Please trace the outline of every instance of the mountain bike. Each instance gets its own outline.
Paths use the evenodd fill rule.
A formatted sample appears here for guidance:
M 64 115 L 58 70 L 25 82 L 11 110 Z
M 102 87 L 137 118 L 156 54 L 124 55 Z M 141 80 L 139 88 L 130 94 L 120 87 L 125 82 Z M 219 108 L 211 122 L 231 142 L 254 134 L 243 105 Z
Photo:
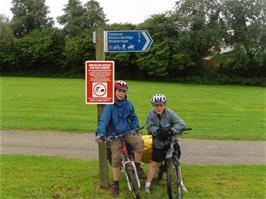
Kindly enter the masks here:
M 129 153 L 127 147 L 124 137 L 129 134 L 137 134 L 138 132 L 138 130 L 142 129 L 145 127 L 141 127 L 127 132 L 122 135 L 115 136 L 106 138 L 105 137 L 101 137 L 104 143 L 108 144 L 109 143 L 116 139 L 119 139 L 121 143 L 122 160 L 121 161 L 121 169 L 126 179 L 128 188 L 130 192 L 132 192 L 135 199 L 140 199 L 140 182 L 132 153 Z M 110 162 L 110 157 L 109 160 Z
M 166 172 L 167 186 L 167 188 L 169 199 L 181 199 L 182 197 L 182 192 L 187 192 L 187 190 L 183 183 L 182 178 L 180 163 L 181 152 L 180 147 L 178 142 L 179 142 L 175 136 L 171 136 L 169 139 L 171 140 L 169 149 L 168 150 L 166 154 L 165 160 L 161 163 L 158 171 L 158 175 L 157 182 L 159 183 L 163 176 L 163 173 Z M 192 130 L 192 128 L 184 128 L 179 135 L 184 133 L 183 132 L 185 131 Z

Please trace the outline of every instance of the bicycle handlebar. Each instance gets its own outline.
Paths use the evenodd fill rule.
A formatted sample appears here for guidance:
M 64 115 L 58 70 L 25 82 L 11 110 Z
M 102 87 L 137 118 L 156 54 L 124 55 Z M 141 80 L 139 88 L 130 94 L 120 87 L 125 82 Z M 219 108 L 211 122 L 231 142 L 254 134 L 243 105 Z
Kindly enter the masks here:
M 193 129 L 189 127 L 190 128 L 184 128 L 180 131 L 181 132 L 176 135 L 188 134 L 187 133 L 183 131 L 188 131 Z
M 113 141 L 111 140 L 119 139 L 126 136 L 128 134 L 137 134 L 135 133 L 139 130 L 144 129 L 144 127 L 140 127 L 135 129 L 134 129 L 126 132 L 121 135 L 118 135 L 110 137 L 106 139 L 106 136 L 105 138 L 103 134 L 100 138 L 102 140 L 103 140 L 104 143 L 107 143 Z
M 100 137 L 101 141 L 102 139 L 104 143 L 107 143 L 113 141 L 111 140 L 119 139 L 126 136 L 126 135 L 130 133 L 131 134 L 136 134 L 137 131 L 143 129 L 144 129 L 143 125 L 142 127 L 137 128 L 126 132 L 121 135 L 118 135 L 110 137 L 106 139 L 107 138 L 103 135 Z M 193 129 L 191 128 L 186 128 L 182 129 L 180 134 L 185 134 L 184 131 L 188 131 Z

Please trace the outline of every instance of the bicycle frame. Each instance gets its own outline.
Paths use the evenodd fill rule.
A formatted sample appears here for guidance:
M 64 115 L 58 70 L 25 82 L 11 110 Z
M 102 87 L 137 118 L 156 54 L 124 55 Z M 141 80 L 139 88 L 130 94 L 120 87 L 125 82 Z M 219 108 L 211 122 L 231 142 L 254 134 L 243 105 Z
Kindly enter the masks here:
M 121 163 L 121 169 L 124 174 L 126 178 L 127 184 L 130 191 L 132 191 L 132 188 L 130 183 L 129 176 L 127 174 L 126 170 L 128 165 L 132 166 L 133 168 L 134 173 L 137 180 L 138 186 L 140 189 L 140 181 L 138 176 L 137 171 L 134 160 L 133 159 L 133 158 L 128 155 L 128 151 L 124 140 L 122 139 L 120 139 L 121 143 L 122 160 Z
M 176 137 L 172 136 L 171 138 L 171 142 L 168 150 L 167 150 L 165 159 L 161 162 L 161 166 L 165 166 L 166 167 L 167 160 L 168 162 L 170 159 L 173 160 L 174 164 L 179 167 L 180 165 L 180 161 L 177 157 L 176 151 L 174 150 L 174 146 L 176 139 Z M 164 168 L 160 168 L 161 171 Z M 179 141 L 178 139 L 177 142 Z M 164 172 L 163 170 L 162 172 Z
M 121 143 L 121 152 L 122 156 L 121 163 L 121 169 L 124 174 L 125 175 L 129 191 L 134 193 L 134 195 L 136 199 L 140 199 L 139 191 L 140 189 L 140 181 L 138 176 L 137 169 L 135 165 L 134 158 L 133 159 L 132 155 L 129 155 L 125 140 L 124 141 L 124 137 L 128 134 L 136 134 L 136 132 L 140 129 L 145 128 L 143 127 L 127 132 L 122 135 L 120 135 L 108 138 L 107 140 L 103 137 L 100 139 L 104 140 L 105 143 L 108 143 L 112 141 L 112 140 L 119 139 Z
M 177 181 L 177 184 L 180 189 L 180 194 L 177 198 L 181 198 L 181 192 L 188 192 L 188 191 L 185 186 L 182 179 L 182 175 L 181 170 L 179 156 L 178 151 L 175 150 L 174 146 L 177 142 L 178 145 L 179 140 L 177 140 L 176 136 L 171 136 L 169 139 L 171 140 L 169 148 L 166 153 L 165 160 L 161 162 L 161 165 L 159 169 L 158 178 L 158 183 L 160 183 L 160 181 L 162 178 L 164 172 L 168 173 L 167 174 L 167 183 L 171 178 L 171 176 L 169 180 L 168 177 L 169 167 L 171 167 L 172 164 L 175 169 Z M 169 193 L 173 192 L 171 190 L 172 188 L 169 189 L 169 186 L 168 189 L 169 198 L 170 198 L 174 197 Z M 182 131 L 191 130 L 191 128 L 186 128 L 181 131 L 181 134 L 184 132 Z M 173 168 L 169 168 L 172 169 L 174 169 Z
M 178 144 L 179 140 L 174 136 L 171 137 L 171 142 L 170 147 L 167 152 L 166 155 L 165 161 L 167 162 L 170 158 L 173 161 L 174 165 L 178 167 L 178 171 L 179 179 L 178 184 L 179 182 L 182 190 L 182 191 L 187 192 L 188 192 L 183 182 L 182 177 L 181 169 L 180 164 L 180 160 L 179 160 L 177 155 L 178 155 L 174 148 L 174 144 L 176 143 L 176 140 Z

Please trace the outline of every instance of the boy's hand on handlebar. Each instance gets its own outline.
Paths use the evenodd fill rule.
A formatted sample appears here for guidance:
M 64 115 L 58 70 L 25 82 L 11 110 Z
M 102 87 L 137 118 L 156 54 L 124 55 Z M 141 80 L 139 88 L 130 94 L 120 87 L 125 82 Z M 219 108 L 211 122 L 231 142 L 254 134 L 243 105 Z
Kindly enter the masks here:
M 171 127 L 167 127 L 170 135 L 172 136 L 175 135 L 175 134 Z
M 171 134 L 168 128 L 162 127 L 159 128 L 157 134 L 158 132 L 158 137 L 162 140 L 167 140 Z
M 105 136 L 96 136 L 95 141 L 99 144 L 103 143 L 104 137 Z
M 98 144 L 102 144 L 103 142 L 103 140 L 101 139 L 97 141 Z

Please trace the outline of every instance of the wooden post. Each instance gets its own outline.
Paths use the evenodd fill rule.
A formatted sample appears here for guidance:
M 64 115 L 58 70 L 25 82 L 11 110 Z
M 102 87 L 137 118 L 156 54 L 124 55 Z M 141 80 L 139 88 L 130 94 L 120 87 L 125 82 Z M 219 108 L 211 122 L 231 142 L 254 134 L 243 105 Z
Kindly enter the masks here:
M 102 188 L 106 188 L 109 186 L 108 179 L 108 173 L 107 154 L 107 148 L 106 144 L 100 144 L 98 145 L 99 159 L 99 163 L 100 181 L 100 187 Z M 99 61 L 103 61 L 105 60 L 104 45 L 104 31 L 102 28 L 98 28 L 96 31 L 96 60 Z M 97 106 L 97 118 L 99 122 L 99 120 L 103 109 L 103 105 L 99 104 Z

